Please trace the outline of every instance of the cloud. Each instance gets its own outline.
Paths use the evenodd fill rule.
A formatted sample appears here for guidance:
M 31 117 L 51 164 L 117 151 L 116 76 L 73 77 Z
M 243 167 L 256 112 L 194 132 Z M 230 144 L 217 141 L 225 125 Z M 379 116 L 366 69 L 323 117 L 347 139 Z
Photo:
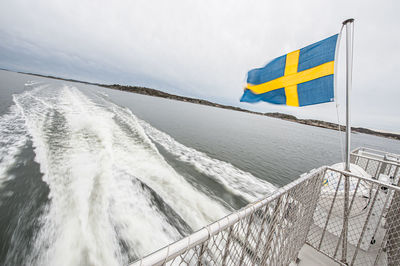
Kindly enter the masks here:
M 353 120 L 355 125 L 400 131 L 400 109 L 397 104 L 400 95 L 395 77 L 399 68 L 400 56 L 397 51 L 400 43 L 400 38 L 397 32 L 400 22 L 397 15 L 400 5 L 395 1 L 368 2 L 364 1 L 241 1 L 125 1 L 121 0 L 111 1 L 51 1 L 5 0 L 0 3 L 0 67 L 11 67 L 17 70 L 46 73 L 68 77 L 110 83 L 118 83 L 143 85 L 183 95 L 203 98 L 265 112 L 274 111 L 286 112 L 299 116 L 336 121 L 335 104 L 330 104 L 301 108 L 291 108 L 263 103 L 252 105 L 238 102 L 244 85 L 247 71 L 252 68 L 261 66 L 271 59 L 337 33 L 343 20 L 350 17 L 356 18 L 353 93 Z M 339 80 L 340 84 L 340 104 L 344 107 L 344 45 L 341 49 Z M 343 122 L 343 108 L 341 108 L 341 119 Z

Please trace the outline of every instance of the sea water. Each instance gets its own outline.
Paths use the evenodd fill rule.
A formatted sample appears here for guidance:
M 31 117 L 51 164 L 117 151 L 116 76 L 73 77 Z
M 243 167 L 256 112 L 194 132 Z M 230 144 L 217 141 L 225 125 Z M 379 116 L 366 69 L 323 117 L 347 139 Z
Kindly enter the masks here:
M 253 201 L 266 196 L 279 187 L 288 183 L 310 169 L 341 161 L 340 143 L 338 132 L 251 114 L 113 90 L 101 87 L 0 71 L 0 265 L 118 265 L 125 264 L 179 239 L 204 226 Z M 393 140 L 356 133 L 353 137 L 353 146 L 365 146 L 400 153 L 400 142 Z

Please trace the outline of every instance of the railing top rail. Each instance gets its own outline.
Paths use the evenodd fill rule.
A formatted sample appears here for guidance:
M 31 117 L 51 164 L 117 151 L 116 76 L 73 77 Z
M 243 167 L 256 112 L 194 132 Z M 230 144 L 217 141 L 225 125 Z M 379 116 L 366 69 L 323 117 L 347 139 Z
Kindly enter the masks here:
M 355 152 L 350 153 L 355 156 L 371 160 L 379 162 L 388 164 L 393 165 L 399 167 L 400 167 L 400 163 L 397 163 L 393 161 L 389 161 L 376 158 L 366 155 L 362 154 L 359 154 Z
M 398 191 L 400 191 L 400 187 L 394 185 L 388 184 L 384 182 L 377 180 L 361 176 L 353 174 L 350 172 L 345 171 L 336 169 L 329 167 L 327 167 L 327 170 L 338 172 L 346 176 L 348 176 L 356 178 L 372 183 L 387 187 L 388 188 Z
M 395 153 L 392 153 L 376 149 L 365 147 L 358 147 L 351 152 L 354 153 L 355 153 L 359 151 L 372 152 L 378 155 L 384 156 L 385 155 L 390 155 L 395 157 L 400 158 L 400 155 Z
M 313 170 L 290 183 L 278 189 L 268 196 L 253 203 L 251 203 L 243 208 L 228 215 L 215 222 L 208 225 L 186 237 L 173 243 L 150 254 L 141 259 L 129 264 L 130 266 L 153 265 L 161 265 L 186 251 L 207 240 L 212 236 L 217 234 L 228 227 L 234 224 L 241 219 L 249 215 L 255 211 L 263 207 L 280 196 L 286 193 L 294 187 L 323 172 L 328 168 L 324 166 Z

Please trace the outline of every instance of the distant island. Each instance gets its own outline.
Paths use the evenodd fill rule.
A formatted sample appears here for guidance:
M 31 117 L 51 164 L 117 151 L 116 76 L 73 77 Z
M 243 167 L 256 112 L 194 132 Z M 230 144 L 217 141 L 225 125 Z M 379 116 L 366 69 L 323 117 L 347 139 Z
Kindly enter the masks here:
M 192 103 L 215 107 L 248 113 L 265 116 L 281 119 L 306 125 L 335 130 L 339 130 L 338 124 L 319 120 L 309 119 L 299 119 L 295 116 L 276 112 L 262 113 L 248 110 L 237 107 L 220 104 L 201 99 L 187 97 L 171 94 L 158 90 L 144 87 L 119 85 L 120 84 L 109 85 L 89 82 L 71 79 L 56 77 L 32 73 L 18 72 L 19 73 L 67 81 L 80 83 L 99 86 L 112 89 L 123 91 L 158 97 Z M 399 140 L 400 140 L 400 134 L 378 131 L 360 127 L 352 127 L 351 130 L 354 133 L 362 133 Z M 347 126 L 340 125 L 340 130 L 345 131 Z M 7 69 L 2 69 L 8 71 Z

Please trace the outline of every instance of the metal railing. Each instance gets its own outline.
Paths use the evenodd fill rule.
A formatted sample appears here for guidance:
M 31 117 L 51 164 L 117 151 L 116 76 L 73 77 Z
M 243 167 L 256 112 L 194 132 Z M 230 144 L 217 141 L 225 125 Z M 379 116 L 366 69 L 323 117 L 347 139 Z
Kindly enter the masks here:
M 399 215 L 400 205 L 400 188 L 384 182 L 354 175 L 350 173 L 327 167 L 325 177 L 330 177 L 330 182 L 322 187 L 317 207 L 313 216 L 313 221 L 307 237 L 307 243 L 336 261 L 350 265 L 400 265 L 400 219 Z M 347 205 L 344 200 L 344 181 L 347 177 L 349 184 L 349 200 Z
M 319 201 L 313 217 L 314 222 L 311 227 L 307 239 L 307 243 L 336 261 L 350 265 L 400 265 L 400 220 L 397 216 L 400 212 L 400 190 L 399 186 L 400 172 L 400 159 L 399 155 L 367 148 L 358 148 L 351 153 L 351 162 L 359 166 L 371 177 L 369 178 L 357 176 L 343 171 L 327 168 L 324 179 L 324 186 L 321 190 Z M 345 191 L 345 181 L 347 181 L 349 190 Z M 346 191 L 348 198 L 347 204 L 345 201 Z
M 325 168 L 320 168 L 281 188 L 271 195 L 223 218 L 216 222 L 211 224 L 187 237 L 153 253 L 131 265 L 160 265 L 164 264 L 173 265 L 285 265 L 296 259 L 299 251 L 305 242 L 307 235 L 307 230 L 312 222 L 313 213 L 316 206 L 321 187 L 320 185 Z
M 334 250 L 322 246 L 322 237 L 319 244 L 318 250 L 328 255 L 332 258 L 350 265 L 400 265 L 400 220 L 396 217 L 400 210 L 399 187 L 400 173 L 400 155 L 367 148 L 358 148 L 351 153 L 351 162 L 362 168 L 371 178 L 360 177 L 336 170 L 336 174 L 351 184 L 348 192 L 350 200 L 346 205 L 338 199 L 324 202 L 331 204 L 331 208 L 342 208 L 343 224 L 340 218 L 328 217 L 325 222 L 331 229 L 330 238 L 326 243 L 337 243 Z M 327 189 L 322 189 L 319 202 L 323 202 L 324 192 L 337 188 L 331 187 Z M 314 224 L 319 223 L 317 214 L 322 211 L 317 207 L 314 217 Z M 325 177 L 332 175 L 334 169 L 328 169 Z M 339 239 L 332 238 L 332 232 L 337 236 L 339 235 Z M 346 214 L 348 222 L 344 224 L 347 219 L 343 219 Z M 346 238 L 343 238 L 344 234 L 348 234 Z M 337 228 L 341 228 L 339 234 Z M 308 240 L 312 239 L 309 234 Z
M 367 148 L 359 148 L 351 152 L 351 162 L 363 168 L 367 173 L 371 175 L 373 179 L 380 180 L 387 183 L 391 183 L 399 186 L 400 172 L 400 155 L 385 152 Z
M 279 189 L 271 195 L 223 218 L 186 237 L 135 262 L 131 265 L 286 265 L 296 260 L 303 245 L 307 244 L 338 262 L 350 265 L 400 265 L 400 189 L 398 185 L 400 172 L 397 160 L 400 156 L 363 148 L 352 151 L 351 161 L 365 170 L 372 178 L 364 177 L 327 167 L 323 167 L 303 175 L 297 180 Z

